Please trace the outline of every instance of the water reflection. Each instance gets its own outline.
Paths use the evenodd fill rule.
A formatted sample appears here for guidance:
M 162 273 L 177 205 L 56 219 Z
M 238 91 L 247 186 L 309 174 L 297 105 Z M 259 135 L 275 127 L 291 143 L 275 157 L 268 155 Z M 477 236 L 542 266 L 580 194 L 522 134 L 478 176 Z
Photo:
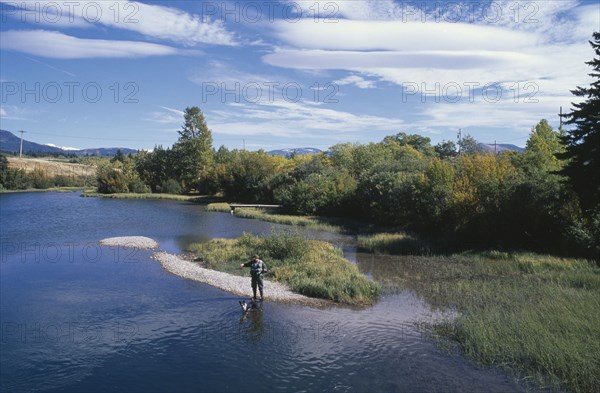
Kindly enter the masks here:
M 255 309 L 243 312 L 239 322 L 240 328 L 240 333 L 244 335 L 249 342 L 255 344 L 261 341 L 265 336 L 266 331 L 265 327 L 263 310 L 263 306 L 262 302 L 258 302 Z

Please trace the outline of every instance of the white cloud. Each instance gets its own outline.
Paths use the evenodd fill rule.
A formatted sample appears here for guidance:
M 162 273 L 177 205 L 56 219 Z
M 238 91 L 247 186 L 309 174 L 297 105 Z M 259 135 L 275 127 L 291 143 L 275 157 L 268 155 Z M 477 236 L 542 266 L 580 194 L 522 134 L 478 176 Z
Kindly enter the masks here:
M 308 50 L 280 49 L 264 56 L 262 60 L 271 65 L 299 69 L 307 68 L 316 69 L 345 69 L 392 68 L 396 69 L 415 68 L 444 70 L 461 69 L 477 69 L 510 67 L 516 63 L 522 66 L 533 67 L 543 60 L 534 56 L 513 51 L 424 51 L 358 51 L 326 50 L 312 49 Z
M 534 35 L 493 26 L 486 26 L 470 24 L 441 22 L 437 23 L 405 23 L 401 21 L 349 20 L 340 20 L 336 23 L 316 23 L 308 18 L 294 23 L 283 21 L 275 21 L 272 26 L 277 37 L 287 44 L 296 47 L 306 49 L 339 50 L 357 50 L 372 51 L 377 50 L 412 51 L 442 50 L 447 51 L 467 49 L 471 51 L 486 50 L 506 51 L 537 44 L 541 39 Z
M 558 106 L 569 107 L 574 98 L 569 91 L 576 86 L 588 84 L 590 68 L 584 63 L 593 57 L 593 52 L 587 42 L 591 37 L 591 31 L 600 27 L 599 5 L 577 6 L 577 2 L 520 2 L 496 1 L 487 10 L 499 10 L 500 19 L 494 24 L 482 17 L 486 7 L 475 9 L 474 23 L 447 23 L 449 8 L 442 3 L 424 13 L 428 17 L 434 14 L 442 15 L 440 23 L 422 23 L 416 18 L 406 19 L 404 4 L 381 2 L 345 2 L 339 5 L 341 19 L 336 23 L 326 23 L 305 19 L 295 23 L 278 22 L 273 25 L 274 35 L 284 44 L 263 57 L 264 63 L 290 69 L 342 70 L 351 72 L 354 78 L 375 78 L 398 85 L 397 97 L 411 88 L 412 103 L 427 100 L 418 114 L 423 121 L 417 121 L 418 126 L 447 127 L 475 126 L 500 128 L 510 126 L 529 128 L 542 118 L 558 112 Z M 501 86 L 503 95 L 499 101 L 491 104 L 481 100 L 481 88 L 489 83 Z M 457 85 L 463 88 L 458 102 L 445 102 L 446 93 L 454 94 Z M 479 95 L 480 99 L 470 103 L 469 94 Z M 538 101 L 533 105 L 526 105 L 528 97 Z M 441 103 L 431 102 L 435 95 Z
M 216 135 L 221 134 L 247 136 L 270 136 L 292 138 L 313 138 L 332 141 L 338 140 L 344 136 L 354 139 L 379 132 L 386 135 L 406 125 L 401 119 L 395 118 L 352 113 L 333 109 L 329 106 L 319 105 L 311 105 L 303 101 L 293 102 L 282 100 L 251 104 L 237 105 L 231 110 L 219 110 L 210 112 L 210 118 L 211 128 Z
M 366 89 L 375 88 L 375 80 L 368 80 L 358 75 L 349 75 L 349 76 L 336 80 L 332 83 L 339 85 L 353 85 L 357 87 L 362 89 Z
M 5 50 L 12 50 L 27 53 L 32 55 L 50 58 L 66 59 L 101 58 L 128 58 L 171 55 L 184 53 L 176 48 L 158 44 L 134 41 L 117 41 L 94 39 L 81 39 L 58 32 L 41 30 L 10 30 L 2 32 L 0 36 L 0 49 Z
M 17 2 L 1 0 L 0 1 L 18 10 L 19 12 L 7 11 L 13 18 L 25 18 L 26 22 L 59 27 L 84 27 L 97 24 L 139 33 L 152 38 L 171 41 L 190 46 L 198 44 L 231 45 L 236 45 L 235 38 L 232 33 L 226 30 L 221 21 L 212 21 L 207 18 L 185 12 L 177 8 L 126 1 L 91 1 L 61 2 L 42 0 L 25 0 Z M 22 10 L 28 10 L 26 16 Z
M 171 108 L 169 107 L 161 106 L 162 111 L 158 111 L 150 112 L 145 120 L 161 124 L 172 124 L 178 128 L 183 122 L 184 112 L 180 110 Z
M 2 105 L 0 108 L 0 117 L 4 120 L 33 121 L 31 120 L 40 114 L 33 111 L 25 108 L 12 105 Z

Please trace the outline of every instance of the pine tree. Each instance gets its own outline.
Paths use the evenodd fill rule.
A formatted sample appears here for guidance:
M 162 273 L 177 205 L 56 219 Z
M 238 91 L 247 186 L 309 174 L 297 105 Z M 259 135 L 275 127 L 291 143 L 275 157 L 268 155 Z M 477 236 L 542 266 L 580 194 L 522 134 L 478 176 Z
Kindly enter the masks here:
M 214 154 L 212 144 L 212 134 L 206 123 L 203 113 L 198 107 L 189 107 L 185 109 L 184 118 L 184 124 L 181 131 L 178 132 L 180 136 L 178 141 L 173 147 L 173 153 L 175 157 L 178 177 L 185 191 L 188 192 L 192 189 L 198 188 L 202 175 L 213 162 Z
M 600 32 L 594 32 L 593 37 L 594 41 L 589 41 L 596 54 L 596 58 L 586 63 L 593 68 L 593 72 L 589 74 L 594 79 L 589 88 L 579 87 L 572 91 L 573 95 L 587 98 L 582 103 L 572 103 L 573 108 L 570 113 L 563 115 L 567 120 L 564 124 L 575 125 L 575 128 L 567 132 L 562 138 L 567 150 L 562 154 L 558 154 L 559 158 L 568 160 L 567 164 L 560 173 L 567 176 L 568 180 L 574 191 L 578 194 L 583 208 L 590 209 L 600 205 Z

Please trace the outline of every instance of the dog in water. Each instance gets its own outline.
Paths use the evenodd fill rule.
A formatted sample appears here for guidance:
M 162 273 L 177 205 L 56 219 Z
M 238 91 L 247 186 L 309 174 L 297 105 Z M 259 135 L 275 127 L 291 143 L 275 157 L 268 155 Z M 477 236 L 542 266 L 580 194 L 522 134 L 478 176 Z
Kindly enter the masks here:
M 253 300 L 250 300 L 250 302 L 246 303 L 246 301 L 242 300 L 239 303 L 243 311 L 246 312 L 258 310 L 261 308 L 262 304 L 261 302 Z

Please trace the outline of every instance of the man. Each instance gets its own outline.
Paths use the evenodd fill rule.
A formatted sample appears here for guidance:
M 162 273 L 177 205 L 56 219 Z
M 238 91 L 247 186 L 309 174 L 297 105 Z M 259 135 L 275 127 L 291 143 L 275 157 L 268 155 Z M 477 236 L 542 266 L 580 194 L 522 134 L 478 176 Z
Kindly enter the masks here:
M 255 255 L 249 262 L 241 264 L 240 268 L 246 267 L 250 267 L 251 277 L 251 282 L 253 293 L 253 300 L 256 300 L 256 295 L 257 285 L 260 293 L 260 300 L 263 301 L 263 273 L 267 272 L 267 267 L 265 263 L 260 259 L 258 255 Z

